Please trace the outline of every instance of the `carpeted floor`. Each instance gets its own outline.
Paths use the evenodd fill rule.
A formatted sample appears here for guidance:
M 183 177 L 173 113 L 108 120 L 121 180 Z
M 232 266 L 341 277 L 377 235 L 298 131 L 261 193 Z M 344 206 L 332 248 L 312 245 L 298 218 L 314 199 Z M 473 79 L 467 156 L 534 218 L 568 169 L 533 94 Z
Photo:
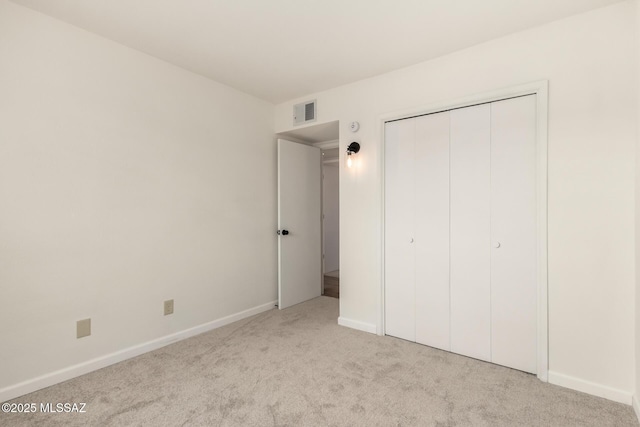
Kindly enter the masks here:
M 638 422 L 631 407 L 544 383 L 531 375 L 389 337 L 380 337 L 336 325 L 339 299 L 321 297 L 283 311 L 273 310 L 20 398 L 14 402 L 87 402 L 86 414 L 0 414 L 0 426 L 126 426 L 130 425 L 169 426 L 193 425 L 220 426 L 608 426 L 637 426 Z

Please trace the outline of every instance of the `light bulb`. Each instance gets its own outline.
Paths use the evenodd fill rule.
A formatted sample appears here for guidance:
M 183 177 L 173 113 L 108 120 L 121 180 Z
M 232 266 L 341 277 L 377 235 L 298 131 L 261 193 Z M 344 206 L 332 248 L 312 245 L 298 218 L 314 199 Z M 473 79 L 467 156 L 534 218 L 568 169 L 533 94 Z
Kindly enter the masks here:
M 347 157 L 347 166 L 350 168 L 352 165 L 352 159 L 350 153 Z

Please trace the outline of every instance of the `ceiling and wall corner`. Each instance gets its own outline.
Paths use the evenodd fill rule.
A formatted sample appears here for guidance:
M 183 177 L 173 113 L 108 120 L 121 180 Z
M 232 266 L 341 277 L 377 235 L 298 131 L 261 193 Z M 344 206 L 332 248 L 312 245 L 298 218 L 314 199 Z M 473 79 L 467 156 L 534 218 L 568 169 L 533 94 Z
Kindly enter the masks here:
M 453 6 L 450 0 L 406 0 L 390 2 L 362 0 L 328 0 L 302 3 L 296 0 L 244 1 L 192 1 L 187 3 L 168 0 L 11 0 L 18 3 L 164 60 L 273 103 L 277 103 L 353 82 L 431 59 L 499 37 L 617 2 L 622 0 L 483 0 L 458 0 Z

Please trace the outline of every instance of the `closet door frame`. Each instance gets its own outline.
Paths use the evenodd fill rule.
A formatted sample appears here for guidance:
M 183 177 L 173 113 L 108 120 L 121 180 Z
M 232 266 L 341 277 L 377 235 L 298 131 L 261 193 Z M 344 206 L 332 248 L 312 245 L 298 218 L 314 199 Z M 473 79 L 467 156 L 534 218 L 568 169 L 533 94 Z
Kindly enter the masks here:
M 378 301 L 379 311 L 377 330 L 379 335 L 385 335 L 385 212 L 385 124 L 390 121 L 399 120 L 492 102 L 528 95 L 536 95 L 536 219 L 536 246 L 537 264 L 536 268 L 537 300 L 537 377 L 544 382 L 548 382 L 548 288 L 547 223 L 547 161 L 548 115 L 548 79 L 526 84 L 505 88 L 452 100 L 386 114 L 379 117 L 379 133 L 382 144 L 380 157 L 382 176 L 381 184 L 382 196 L 381 212 L 382 220 L 381 240 L 382 246 L 381 257 L 381 284 Z

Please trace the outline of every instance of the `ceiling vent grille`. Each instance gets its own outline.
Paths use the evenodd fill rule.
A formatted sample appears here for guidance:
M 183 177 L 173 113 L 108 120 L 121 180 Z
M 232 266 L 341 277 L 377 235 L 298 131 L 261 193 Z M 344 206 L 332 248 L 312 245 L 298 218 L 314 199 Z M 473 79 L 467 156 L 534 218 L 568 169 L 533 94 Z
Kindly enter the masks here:
M 293 125 L 299 125 L 316 121 L 316 100 L 312 100 L 314 101 L 310 101 L 294 105 L 293 110 Z

